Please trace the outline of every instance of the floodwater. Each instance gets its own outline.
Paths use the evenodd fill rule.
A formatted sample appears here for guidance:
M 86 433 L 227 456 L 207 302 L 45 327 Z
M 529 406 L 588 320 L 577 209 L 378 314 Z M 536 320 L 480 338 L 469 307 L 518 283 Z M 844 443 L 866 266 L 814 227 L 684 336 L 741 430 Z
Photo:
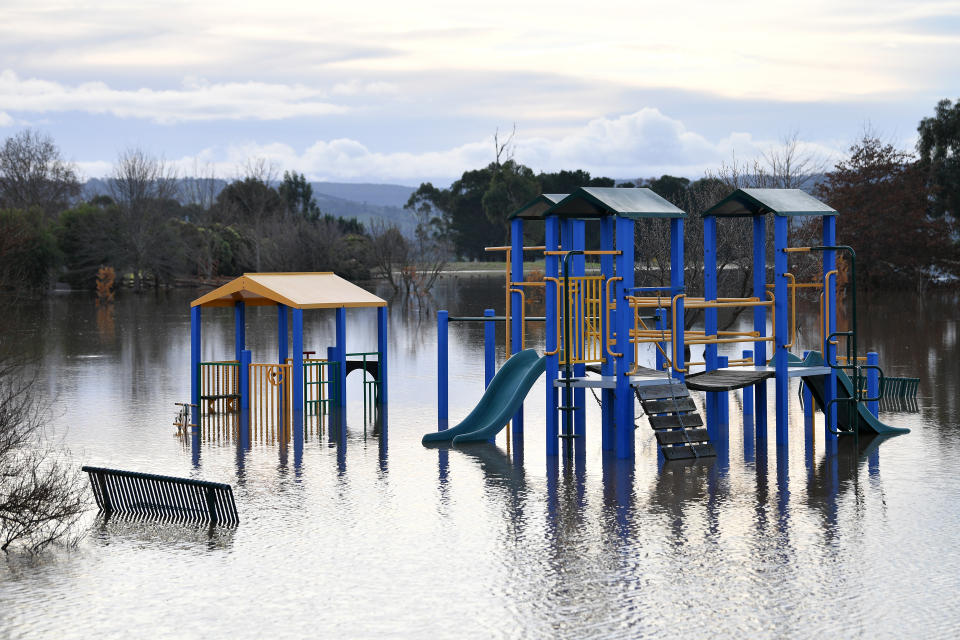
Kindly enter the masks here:
M 0 560 L 0 638 L 148 637 L 153 638 L 356 638 L 955 637 L 960 633 L 960 552 L 960 475 L 958 299 L 951 295 L 931 295 L 922 303 L 911 295 L 861 296 L 861 346 L 878 351 L 887 374 L 922 378 L 917 400 L 881 414 L 881 420 L 913 431 L 881 442 L 841 440 L 838 453 L 827 453 L 819 415 L 813 451 L 804 449 L 804 419 L 793 384 L 789 452 L 777 454 L 771 425 L 767 451 L 742 422 L 739 396 L 732 393 L 729 450 L 718 460 L 662 465 L 646 419 L 638 419 L 636 460 L 624 463 L 601 455 L 597 403 L 587 394 L 588 436 L 583 457 L 570 463 L 544 457 L 544 380 L 529 395 L 524 442 L 447 450 L 422 447 L 420 435 L 436 428 L 436 324 L 433 310 L 422 315 L 397 303 L 391 309 L 389 405 L 386 439 L 364 424 L 359 373 L 349 379 L 348 432 L 344 440 L 312 435 L 298 460 L 290 449 L 256 441 L 246 452 L 227 439 L 205 441 L 196 456 L 173 432 L 174 404 L 189 398 L 189 303 L 193 291 L 121 297 L 111 312 L 98 311 L 88 294 L 65 294 L 3 310 L 16 321 L 16 342 L 40 359 L 42 387 L 53 401 L 52 440 L 69 448 L 79 463 L 225 482 L 233 486 L 242 522 L 234 529 L 105 520 L 91 512 L 84 521 L 85 535 L 77 550 L 56 550 L 35 560 L 16 555 Z M 482 326 L 450 324 L 451 424 L 465 416 L 483 392 Z M 456 314 L 480 315 L 484 306 L 502 310 L 502 279 L 475 276 L 441 281 L 433 305 Z M 273 310 L 249 309 L 247 339 L 255 361 L 273 360 L 276 342 Z M 204 318 L 204 359 L 231 357 L 232 312 L 210 312 Z M 367 310 L 348 313 L 349 351 L 375 349 L 375 315 Z M 308 311 L 306 348 L 320 350 L 333 341 L 333 314 Z M 814 341 L 815 318 L 801 322 L 800 346 Z M 532 326 L 530 342 L 542 350 L 542 327 Z

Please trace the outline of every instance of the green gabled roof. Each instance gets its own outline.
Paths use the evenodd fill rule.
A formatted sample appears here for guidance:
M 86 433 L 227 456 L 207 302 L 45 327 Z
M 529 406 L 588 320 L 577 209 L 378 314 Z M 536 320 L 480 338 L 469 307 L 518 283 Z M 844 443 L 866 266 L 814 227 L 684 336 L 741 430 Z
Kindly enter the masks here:
M 581 187 L 545 212 L 543 216 L 550 215 L 574 218 L 598 218 L 613 215 L 634 219 L 645 218 L 682 218 L 686 216 L 685 212 L 647 188 L 585 187 Z
M 508 216 L 508 219 L 520 218 L 527 219 L 542 219 L 542 213 L 568 196 L 568 194 L 541 194 L 532 199 Z
M 702 216 L 721 216 L 736 217 L 761 215 L 771 213 L 782 216 L 829 215 L 837 215 L 837 212 L 828 205 L 799 189 L 764 189 L 751 188 L 737 190 L 704 212 Z

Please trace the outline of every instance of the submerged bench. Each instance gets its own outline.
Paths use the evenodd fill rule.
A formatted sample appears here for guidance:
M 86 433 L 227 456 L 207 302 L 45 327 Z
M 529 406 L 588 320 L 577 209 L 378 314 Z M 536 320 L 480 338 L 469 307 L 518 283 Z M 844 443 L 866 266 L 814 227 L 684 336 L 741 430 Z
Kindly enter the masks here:
M 173 519 L 194 520 L 208 520 L 213 524 L 236 525 L 239 519 L 231 487 L 227 484 L 88 466 L 83 466 L 81 471 L 88 472 L 98 508 L 105 514 L 124 513 Z

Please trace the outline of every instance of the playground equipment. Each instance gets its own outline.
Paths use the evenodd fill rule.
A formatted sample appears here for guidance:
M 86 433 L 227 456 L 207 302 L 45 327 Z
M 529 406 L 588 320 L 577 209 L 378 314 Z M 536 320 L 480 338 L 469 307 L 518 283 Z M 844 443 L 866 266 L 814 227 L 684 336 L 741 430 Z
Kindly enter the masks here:
M 526 348 L 526 324 L 538 318 L 526 317 L 527 289 L 545 287 L 546 454 L 558 455 L 561 441 L 582 443 L 586 432 L 585 388 L 600 390 L 602 448 L 622 458 L 634 457 L 635 396 L 645 410 L 665 459 L 715 455 L 713 443 L 726 443 L 730 390 L 743 389 L 745 414 L 753 417 L 758 441 L 765 441 L 767 428 L 767 380 L 773 380 L 777 448 L 787 448 L 790 378 L 800 377 L 824 412 L 827 447 L 835 447 L 837 434 L 865 430 L 881 433 L 903 432 L 876 421 L 878 391 L 885 381 L 875 356 L 865 364 L 857 357 L 855 255 L 850 247 L 836 245 L 836 210 L 796 189 L 739 189 L 704 212 L 704 293 L 699 297 L 685 289 L 684 224 L 687 214 L 648 189 L 582 187 L 569 194 L 542 194 L 511 215 L 511 246 L 487 248 L 507 255 L 505 320 L 508 324 L 505 371 L 516 368 L 510 355 Z M 753 242 L 753 293 L 737 298 L 718 296 L 717 226 L 728 217 L 751 217 Z M 634 287 L 634 222 L 653 218 L 670 220 L 670 286 Z M 827 357 L 799 359 L 789 352 L 797 346 L 797 289 L 820 290 L 820 351 Z M 524 432 L 522 398 L 528 386 L 507 397 L 500 393 L 486 393 L 479 407 L 456 429 L 477 430 L 475 413 L 499 416 L 484 424 L 483 439 L 492 437 L 507 423 L 500 414 L 512 413 L 514 438 Z M 460 432 L 443 437 L 447 424 L 446 311 L 438 313 L 440 433 L 425 435 L 424 442 L 450 438 L 456 443 Z M 846 253 L 851 267 L 851 330 L 837 331 L 837 251 Z M 791 248 L 788 242 L 791 219 L 813 216 L 822 222 L 822 244 Z M 790 254 L 819 254 L 823 279 L 800 283 L 788 269 Z M 718 330 L 718 310 L 732 308 L 753 310 L 752 330 Z M 525 253 L 542 253 L 546 268 L 542 281 L 527 281 L 522 265 Z M 524 223 L 544 222 L 544 246 L 523 247 Z M 487 310 L 486 384 L 493 378 L 493 310 Z M 767 283 L 767 217 L 774 218 L 773 283 Z M 600 249 L 586 249 L 586 222 L 599 222 Z M 705 392 L 706 426 L 689 394 L 688 388 Z M 704 310 L 703 328 L 686 329 L 686 311 Z M 655 369 L 641 366 L 643 348 L 655 349 Z M 739 358 L 719 353 L 739 343 L 752 346 Z M 690 345 L 703 345 L 703 362 L 687 362 Z M 585 273 L 585 256 L 598 256 L 600 273 Z M 837 358 L 841 340 L 845 343 L 846 359 Z
M 545 370 L 545 358 L 538 356 L 534 350 L 524 350 L 510 358 L 496 374 L 487 387 L 482 398 L 476 407 L 463 421 L 453 428 L 424 435 L 422 442 L 452 441 L 454 444 L 468 442 L 485 441 L 491 439 L 509 422 L 511 417 L 522 404 L 530 388 Z
M 250 273 L 242 276 L 193 301 L 191 305 L 191 427 L 197 436 L 202 431 L 237 430 L 242 442 L 249 443 L 251 436 L 270 442 L 293 442 L 298 447 L 304 440 L 304 424 L 319 426 L 327 416 L 334 416 L 345 425 L 346 395 L 346 376 L 351 370 L 360 369 L 374 380 L 364 379 L 364 420 L 369 412 L 382 417 L 387 403 L 387 309 L 385 301 L 332 273 Z M 205 308 L 233 308 L 235 324 L 235 351 L 233 360 L 201 361 L 201 311 Z M 252 353 L 245 348 L 246 306 L 273 306 L 277 308 L 278 356 L 274 362 L 252 362 Z M 336 313 L 336 344 L 327 349 L 327 358 L 313 358 L 314 351 L 303 351 L 304 310 L 329 309 Z M 346 347 L 346 309 L 377 307 L 378 334 L 377 351 L 348 353 Z M 292 319 L 292 354 L 290 353 L 288 319 Z

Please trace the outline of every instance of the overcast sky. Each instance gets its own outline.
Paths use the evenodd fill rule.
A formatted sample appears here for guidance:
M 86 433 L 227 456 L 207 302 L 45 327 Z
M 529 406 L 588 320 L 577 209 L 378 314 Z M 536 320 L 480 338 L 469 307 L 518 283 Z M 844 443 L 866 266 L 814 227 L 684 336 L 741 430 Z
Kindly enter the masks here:
M 178 164 L 188 174 L 193 166 L 212 166 L 221 177 L 232 178 L 247 158 L 262 157 L 316 180 L 447 184 L 467 169 L 480 167 L 493 160 L 493 133 L 516 129 L 514 156 L 537 171 L 579 168 L 620 179 L 669 173 L 694 177 L 732 157 L 750 159 L 793 131 L 812 149 L 831 157 L 843 152 L 867 124 L 899 145 L 913 146 L 919 119 L 930 114 L 939 98 L 960 98 L 960 2 L 810 0 L 794 3 L 770 1 L 578 2 L 572 10 L 557 2 L 486 0 L 482 3 L 405 1 L 203 2 L 67 2 L 0 0 L 0 138 L 28 126 L 48 132 L 88 177 L 105 176 L 120 151 L 135 145 Z

